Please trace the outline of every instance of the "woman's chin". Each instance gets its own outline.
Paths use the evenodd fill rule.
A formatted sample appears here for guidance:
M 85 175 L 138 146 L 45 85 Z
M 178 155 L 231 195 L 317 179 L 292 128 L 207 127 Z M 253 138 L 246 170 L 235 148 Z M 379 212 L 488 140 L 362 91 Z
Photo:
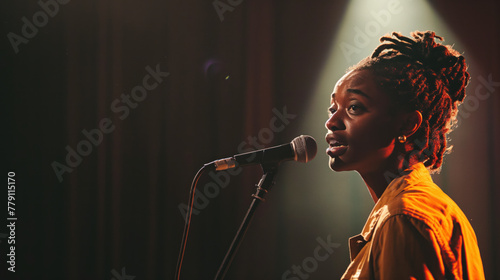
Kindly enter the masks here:
M 353 169 L 348 168 L 347 164 L 338 157 L 330 157 L 329 162 L 330 169 L 337 172 L 342 171 L 346 171 L 351 170 Z

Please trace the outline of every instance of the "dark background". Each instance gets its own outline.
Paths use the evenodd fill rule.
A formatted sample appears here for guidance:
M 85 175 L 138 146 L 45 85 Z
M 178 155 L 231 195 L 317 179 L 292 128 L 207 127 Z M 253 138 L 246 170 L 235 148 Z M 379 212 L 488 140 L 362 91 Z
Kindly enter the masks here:
M 173 279 L 184 222 L 178 206 L 187 202 L 190 183 L 196 172 L 204 163 L 237 153 L 239 145 L 251 137 L 263 136 L 276 109 L 296 116 L 283 129 L 258 144 L 268 146 L 286 143 L 299 134 L 311 134 L 318 140 L 319 148 L 317 159 L 309 164 L 290 163 L 280 171 L 276 186 L 260 207 L 226 279 L 281 279 L 284 272 L 312 257 L 319 238 L 337 243 L 339 247 L 309 275 L 311 279 L 339 279 L 349 262 L 347 238 L 360 232 L 373 204 L 361 180 L 356 174 L 335 174 L 328 171 L 323 129 L 330 93 L 317 87 L 318 77 L 327 76 L 327 88 L 331 89 L 340 75 L 323 74 L 330 52 L 339 51 L 337 42 L 352 42 L 355 24 L 342 23 L 349 1 L 219 1 L 233 8 L 219 16 L 211 1 L 161 1 L 73 0 L 59 6 L 58 10 L 16 53 L 8 38 L 9 33 L 22 34 L 23 16 L 30 21 L 42 7 L 35 1 L 2 1 L 1 86 L 3 123 L 2 144 L 2 176 L 13 170 L 16 174 L 16 273 L 7 272 L 7 228 L 0 226 L 0 275 L 5 279 L 116 279 L 123 270 L 136 279 Z M 498 84 L 483 101 L 469 106 L 470 115 L 453 134 L 455 152 L 445 159 L 445 166 L 435 180 L 462 208 L 475 228 L 484 263 L 487 279 L 499 279 L 499 172 L 500 102 Z M 249 167 L 229 181 L 193 219 L 183 270 L 183 279 L 212 279 L 251 200 L 250 195 L 261 174 L 259 167 Z M 426 15 L 447 25 L 434 28 L 460 41 L 459 48 L 470 61 L 471 82 L 469 96 L 481 86 L 479 77 L 500 82 L 499 1 L 447 1 L 430 1 L 436 15 Z M 110 118 L 115 130 L 102 136 L 102 141 L 59 181 L 52 167 L 54 161 L 66 165 L 67 147 L 74 149 L 85 137 L 81 130 L 97 129 L 102 118 Z M 110 105 L 143 81 L 147 65 L 154 69 L 158 66 L 162 72 L 170 73 L 122 120 Z M 353 62 L 345 60 L 333 64 L 340 74 Z M 380 35 L 398 29 L 394 22 L 380 30 Z M 0 204 L 6 211 L 7 191 L 5 187 Z M 416 14 L 414 10 L 406 8 L 398 18 Z M 371 54 L 372 46 L 361 48 L 361 57 Z M 361 17 L 352 19 L 362 27 L 369 19 Z M 200 189 L 211 181 L 206 175 L 199 182 Z M 374 11 L 387 7 L 387 1 L 381 1 Z M 348 36 L 339 33 L 342 24 Z M 416 24 L 408 30 L 423 28 Z M 400 0 L 403 7 L 410 0 Z M 378 35 L 370 40 L 377 44 Z M 429 24 L 423 16 L 421 24 Z

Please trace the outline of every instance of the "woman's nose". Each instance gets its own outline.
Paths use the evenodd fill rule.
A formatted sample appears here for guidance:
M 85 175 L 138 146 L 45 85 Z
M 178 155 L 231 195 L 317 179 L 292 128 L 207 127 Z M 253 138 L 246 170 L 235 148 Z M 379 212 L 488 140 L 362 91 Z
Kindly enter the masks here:
M 343 117 L 341 111 L 337 110 L 332 114 L 330 116 L 327 120 L 325 124 L 325 126 L 328 130 L 332 131 L 345 129 L 345 127 L 343 121 Z

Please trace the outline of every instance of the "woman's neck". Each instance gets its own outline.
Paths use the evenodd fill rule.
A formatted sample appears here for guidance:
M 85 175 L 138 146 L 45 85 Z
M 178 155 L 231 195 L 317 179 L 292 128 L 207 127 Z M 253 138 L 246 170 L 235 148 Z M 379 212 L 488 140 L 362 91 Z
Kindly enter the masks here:
M 359 172 L 365 183 L 375 203 L 378 201 L 392 180 L 393 180 L 406 174 L 403 171 L 408 169 L 411 166 L 416 163 L 412 159 L 409 164 L 402 156 L 398 156 L 395 158 L 390 158 L 383 164 L 379 165 L 379 167 L 373 170 L 366 172 Z

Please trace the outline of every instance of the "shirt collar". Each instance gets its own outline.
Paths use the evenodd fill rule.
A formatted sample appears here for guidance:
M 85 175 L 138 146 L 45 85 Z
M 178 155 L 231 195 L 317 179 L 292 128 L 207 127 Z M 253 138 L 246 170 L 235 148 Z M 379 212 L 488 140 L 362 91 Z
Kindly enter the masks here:
M 432 181 L 429 172 L 422 162 L 420 162 L 403 171 L 404 175 L 392 180 L 373 208 L 369 217 L 361 233 L 361 235 L 366 242 L 370 241 L 379 220 L 384 218 L 390 215 L 387 204 L 390 201 L 403 191 L 403 187 L 408 185 L 416 181 Z

